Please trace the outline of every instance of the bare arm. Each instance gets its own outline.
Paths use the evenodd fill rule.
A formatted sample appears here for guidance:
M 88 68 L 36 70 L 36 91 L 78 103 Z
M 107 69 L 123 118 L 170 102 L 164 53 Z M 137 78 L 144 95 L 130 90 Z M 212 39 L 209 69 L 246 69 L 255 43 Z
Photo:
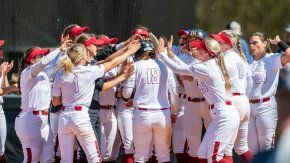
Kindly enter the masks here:
M 133 64 L 126 66 L 125 66 L 124 70 L 118 74 L 115 78 L 104 83 L 102 90 L 103 91 L 105 91 L 115 86 L 124 81 L 130 77 L 134 71 L 134 67 L 131 65 Z
M 138 40 L 136 41 L 131 42 L 126 51 L 127 52 L 125 52 L 121 55 L 112 59 L 111 61 L 103 63 L 104 67 L 105 70 L 103 71 L 107 72 L 110 71 L 110 70 L 118 65 L 127 59 L 129 56 L 133 54 L 139 49 L 141 45 L 139 41 Z
M 114 53 L 108 57 L 106 59 L 99 62 L 97 63 L 100 64 L 101 64 L 112 61 L 114 58 L 119 56 L 123 54 L 124 53 L 125 53 L 127 47 L 125 48 L 123 48 Z
M 63 104 L 62 103 L 62 101 L 61 96 L 53 96 L 52 100 L 52 104 L 55 106 Z
M 8 94 L 12 92 L 17 92 L 18 90 L 17 84 L 16 84 L 6 87 L 0 89 L 0 96 L 2 96 L 6 94 Z
M 68 36 L 60 47 L 51 52 L 40 60 L 39 62 L 31 66 L 31 75 L 32 77 L 36 77 L 45 67 L 46 66 L 51 62 L 59 55 L 60 51 L 62 51 L 66 49 L 68 44 L 72 41 L 68 39 Z

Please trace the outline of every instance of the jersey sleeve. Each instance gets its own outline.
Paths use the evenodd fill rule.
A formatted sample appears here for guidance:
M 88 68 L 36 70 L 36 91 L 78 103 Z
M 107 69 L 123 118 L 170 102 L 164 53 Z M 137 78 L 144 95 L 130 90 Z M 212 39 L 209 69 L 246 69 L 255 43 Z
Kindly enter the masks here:
M 92 76 L 94 79 L 95 81 L 98 77 L 99 78 L 103 77 L 105 72 L 103 71 L 105 71 L 104 66 L 103 64 L 98 64 L 100 65 L 88 65 L 89 68 L 92 69 L 92 74 L 93 72 Z
M 209 74 L 208 67 L 205 63 L 191 63 L 189 67 L 189 68 L 191 71 L 192 76 L 196 79 L 208 78 Z
M 61 92 L 60 83 L 61 74 L 59 73 L 58 72 L 55 76 L 55 79 L 53 83 L 52 90 L 52 96 L 59 97 L 61 96 Z
M 162 53 L 160 55 L 161 60 L 165 63 L 166 66 L 170 68 L 173 72 L 181 75 L 187 75 L 191 76 L 191 71 L 188 65 L 187 65 L 177 57 L 176 56 L 172 59 L 171 59 L 168 57 L 166 52 Z
M 173 72 L 169 69 L 168 72 L 168 86 L 169 88 L 178 87 L 178 83 L 176 77 Z
M 273 70 L 278 70 L 282 68 L 283 68 L 281 61 L 281 55 L 283 54 L 276 53 L 278 54 L 274 54 L 270 56 L 269 57 L 269 64 Z

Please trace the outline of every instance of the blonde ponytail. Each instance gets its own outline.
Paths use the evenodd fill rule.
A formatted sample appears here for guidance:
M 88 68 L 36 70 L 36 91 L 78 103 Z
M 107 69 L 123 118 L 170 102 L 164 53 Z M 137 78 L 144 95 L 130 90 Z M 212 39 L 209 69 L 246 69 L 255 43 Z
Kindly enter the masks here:
M 225 80 L 225 87 L 228 92 L 232 91 L 231 90 L 231 83 L 230 78 L 225 66 L 224 58 L 224 54 L 222 52 L 218 52 L 218 64 L 222 72 L 223 76 Z
M 73 64 L 71 60 L 68 55 L 65 55 L 61 57 L 60 60 L 60 66 L 64 71 L 64 73 L 68 73 L 72 72 L 72 69 L 74 65 Z
M 63 68 L 64 72 L 67 73 L 72 72 L 73 67 L 77 65 L 84 59 L 86 59 L 86 55 L 88 58 L 89 54 L 89 53 L 85 46 L 82 44 L 78 43 L 73 45 L 67 50 L 67 55 L 64 55 L 64 56 L 60 58 L 60 67 Z
M 218 65 L 221 70 L 223 76 L 225 80 L 225 88 L 227 92 L 231 91 L 231 83 L 230 78 L 228 74 L 227 70 L 225 66 L 224 58 L 224 54 L 221 52 L 220 48 L 220 44 L 214 39 L 210 37 L 204 38 L 206 46 L 209 50 L 215 54 L 218 59 Z

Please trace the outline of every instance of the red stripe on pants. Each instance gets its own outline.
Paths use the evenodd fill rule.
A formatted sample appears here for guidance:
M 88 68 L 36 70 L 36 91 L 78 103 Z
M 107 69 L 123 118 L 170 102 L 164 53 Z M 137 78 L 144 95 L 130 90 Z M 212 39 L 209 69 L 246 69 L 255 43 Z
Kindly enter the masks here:
M 27 163 L 31 163 L 32 159 L 32 153 L 31 148 L 26 148 L 27 152 Z
M 213 156 L 212 154 L 212 159 L 213 163 L 217 162 L 216 158 L 217 158 L 218 151 L 220 143 L 221 142 L 215 142 L 214 147 Z
M 57 150 L 59 145 L 58 134 L 56 137 L 55 147 L 54 152 L 55 152 L 55 156 L 56 156 Z
M 95 141 L 95 144 L 97 152 L 99 158 L 101 159 L 99 147 L 98 142 L 99 141 Z

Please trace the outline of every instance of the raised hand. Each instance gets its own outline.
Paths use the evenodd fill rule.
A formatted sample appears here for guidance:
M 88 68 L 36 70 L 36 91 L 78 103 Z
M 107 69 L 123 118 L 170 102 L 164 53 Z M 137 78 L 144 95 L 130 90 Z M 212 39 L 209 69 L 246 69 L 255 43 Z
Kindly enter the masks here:
M 70 38 L 69 40 L 69 36 L 63 37 L 63 36 L 62 34 L 61 43 L 61 44 L 59 48 L 61 51 L 66 51 L 68 47 L 72 45 L 73 43 L 73 42 Z
M 173 35 L 171 35 L 169 42 L 168 40 L 167 49 L 168 51 L 172 51 L 173 39 Z
M 1 66 L 2 75 L 6 75 L 10 70 L 11 72 L 11 68 L 12 69 L 14 65 L 14 61 L 11 61 L 11 63 L 5 62 L 2 63 Z
M 141 45 L 140 41 L 138 40 L 133 40 L 135 41 L 131 41 L 128 46 L 127 48 L 127 52 L 131 53 L 129 54 L 134 54 L 140 49 Z
M 127 79 L 134 73 L 134 67 L 133 62 L 128 62 L 126 66 L 123 68 L 122 72 L 126 80 Z
M 163 38 L 159 38 L 159 43 L 157 49 L 157 53 L 160 54 L 165 51 L 164 43 L 164 39 Z
M 279 41 L 280 43 L 281 39 L 279 37 L 279 35 L 278 35 L 273 39 L 269 39 L 270 43 L 276 45 L 278 44 Z

